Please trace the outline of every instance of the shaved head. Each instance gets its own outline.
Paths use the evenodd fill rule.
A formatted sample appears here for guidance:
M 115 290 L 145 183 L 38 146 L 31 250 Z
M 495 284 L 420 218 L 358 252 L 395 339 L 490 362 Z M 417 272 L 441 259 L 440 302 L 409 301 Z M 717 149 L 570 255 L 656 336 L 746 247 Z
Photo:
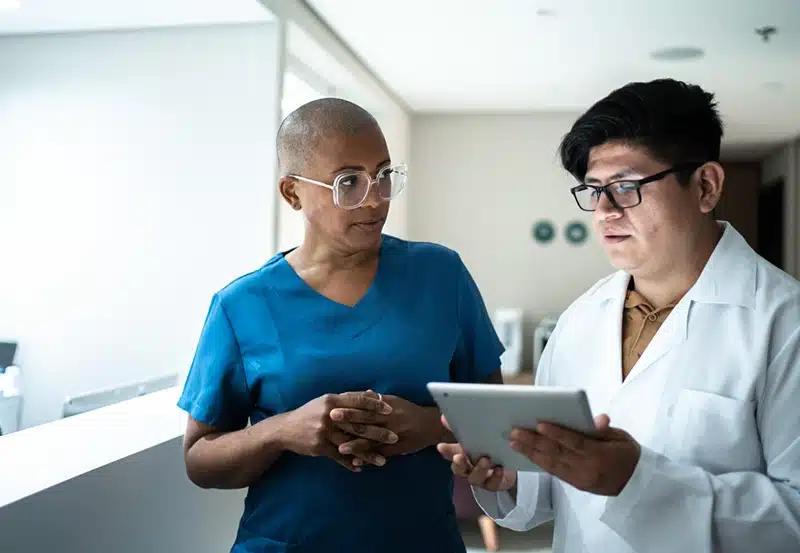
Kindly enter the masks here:
M 365 132 L 380 132 L 380 128 L 374 117 L 368 112 L 356 104 L 340 98 L 322 98 L 305 104 L 294 111 L 285 118 L 279 128 L 277 138 L 277 151 L 280 170 L 282 175 L 303 173 L 319 145 L 325 140 L 350 137 Z

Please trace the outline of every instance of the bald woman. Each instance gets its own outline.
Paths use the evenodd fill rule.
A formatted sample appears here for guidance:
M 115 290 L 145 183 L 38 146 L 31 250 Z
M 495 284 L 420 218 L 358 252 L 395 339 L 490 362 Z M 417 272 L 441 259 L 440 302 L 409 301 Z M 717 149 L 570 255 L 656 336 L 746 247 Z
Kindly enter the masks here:
M 190 480 L 204 488 L 250 488 L 232 551 L 237 553 L 354 551 L 367 553 L 464 552 L 453 508 L 451 470 L 434 448 L 438 442 L 451 440 L 425 387 L 429 381 L 500 382 L 500 344 L 475 283 L 457 254 L 439 245 L 410 242 L 382 234 L 391 201 L 404 189 L 407 167 L 390 159 L 386 141 L 375 119 L 358 105 L 329 97 L 300 107 L 283 121 L 277 136 L 281 197 L 305 219 L 304 241 L 298 248 L 275 255 L 263 267 L 234 281 L 214 296 L 179 405 L 190 415 L 185 435 L 185 463 Z

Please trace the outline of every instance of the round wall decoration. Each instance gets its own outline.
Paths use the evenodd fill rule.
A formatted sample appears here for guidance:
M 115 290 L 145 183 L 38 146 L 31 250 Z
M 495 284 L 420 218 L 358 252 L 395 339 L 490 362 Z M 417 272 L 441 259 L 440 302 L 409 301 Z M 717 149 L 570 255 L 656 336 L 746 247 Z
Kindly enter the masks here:
M 542 220 L 535 223 L 532 234 L 534 239 L 541 244 L 546 244 L 550 242 L 554 239 L 556 232 L 553 223 L 547 220 Z
M 572 221 L 565 228 L 564 235 L 565 233 L 565 238 L 570 244 L 579 245 L 584 243 L 588 237 L 588 230 L 586 224 L 580 221 Z

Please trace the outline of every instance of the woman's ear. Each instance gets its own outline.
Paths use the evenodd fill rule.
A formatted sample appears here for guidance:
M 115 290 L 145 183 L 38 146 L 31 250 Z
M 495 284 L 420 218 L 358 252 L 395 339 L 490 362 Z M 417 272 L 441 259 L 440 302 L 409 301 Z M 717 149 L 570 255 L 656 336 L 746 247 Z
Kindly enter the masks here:
M 299 211 L 302 207 L 301 201 L 296 189 L 297 180 L 291 177 L 285 176 L 279 180 L 279 190 L 282 197 L 295 211 Z
M 723 192 L 724 187 L 725 173 L 723 168 L 718 162 L 710 162 L 703 165 L 697 172 L 699 200 L 699 207 L 702 213 L 707 214 L 713 212 L 720 200 Z

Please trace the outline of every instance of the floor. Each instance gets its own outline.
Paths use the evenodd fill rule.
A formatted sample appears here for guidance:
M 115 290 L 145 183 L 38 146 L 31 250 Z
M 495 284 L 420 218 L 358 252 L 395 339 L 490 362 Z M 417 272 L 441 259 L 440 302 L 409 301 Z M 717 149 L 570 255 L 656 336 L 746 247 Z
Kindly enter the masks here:
M 551 524 L 546 524 L 524 533 L 515 532 L 499 527 L 499 534 L 500 552 L 551 553 L 551 549 L 553 528 Z M 462 521 L 461 526 L 462 534 L 467 547 L 468 553 L 486 553 L 477 523 L 478 522 Z

